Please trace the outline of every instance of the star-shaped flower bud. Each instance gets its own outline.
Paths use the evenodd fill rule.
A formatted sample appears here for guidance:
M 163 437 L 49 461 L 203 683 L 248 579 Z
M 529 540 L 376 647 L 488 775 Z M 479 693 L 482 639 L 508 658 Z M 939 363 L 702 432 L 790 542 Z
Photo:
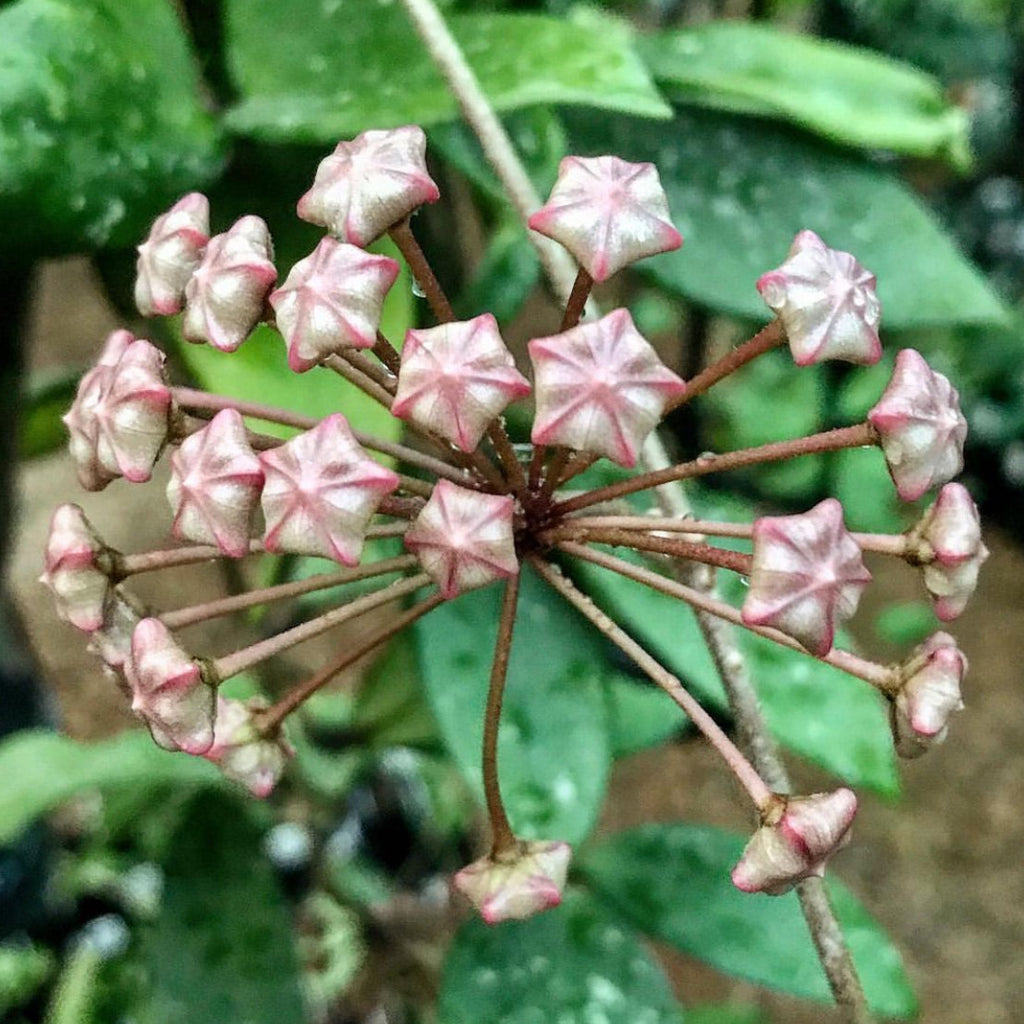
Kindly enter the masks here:
M 589 158 L 570 156 L 561 161 L 556 182 L 546 204 L 529 218 L 529 227 L 557 241 L 567 249 L 596 282 L 603 281 L 622 268 L 642 258 L 679 248 L 683 239 L 670 220 L 667 200 L 655 166 L 649 163 L 630 163 L 612 155 Z
M 205 754 L 214 742 L 215 687 L 206 679 L 203 667 L 182 648 L 159 618 L 144 618 L 136 627 L 132 637 L 130 658 L 125 662 L 125 673 L 133 695 L 132 709 L 147 722 L 157 743 L 168 749 L 179 749 L 192 754 Z
M 849 841 L 851 825 L 857 811 L 857 797 L 850 789 L 842 788 L 835 791 L 802 797 L 780 797 L 750 841 L 732 872 L 732 882 L 740 891 L 782 895 L 806 877 L 823 876 L 828 859 Z
M 39 580 L 54 593 L 58 614 L 77 628 L 87 632 L 95 632 L 104 625 L 112 588 L 110 577 L 102 563 L 109 551 L 78 505 L 64 503 L 53 512 L 45 553 L 44 572 Z
M 486 923 L 492 925 L 508 920 L 522 920 L 560 905 L 572 852 L 568 843 L 556 841 L 521 842 L 514 852 L 497 858 L 485 857 L 467 866 L 454 876 L 454 887 L 470 900 Z
M 534 444 L 564 446 L 597 455 L 603 455 L 624 466 L 633 467 L 643 441 L 660 420 L 669 402 L 685 390 L 684 382 L 662 364 L 651 345 L 639 334 L 627 309 L 617 309 L 598 321 L 573 328 L 561 334 L 529 341 L 529 353 L 534 366 L 537 408 L 532 434 Z
M 266 522 L 265 547 L 270 552 L 320 555 L 353 567 L 358 563 L 363 547 L 367 525 L 384 496 L 398 488 L 399 476 L 371 459 L 355 439 L 343 415 L 334 413 L 312 429 L 295 437 L 282 446 L 259 454 L 265 473 L 262 506 Z
M 942 487 L 935 502 L 909 535 L 912 558 L 922 566 L 925 584 L 932 598 L 936 615 L 943 621 L 949 621 L 961 614 L 975 590 L 980 569 L 990 553 L 982 540 L 978 509 L 966 488 L 955 482 Z
M 189 193 L 155 221 L 146 241 L 138 247 L 137 276 L 134 295 L 136 304 L 142 316 L 172 315 L 181 311 L 184 301 L 186 284 L 200 263 L 209 238 L 209 202 L 201 193 Z
M 296 211 L 301 219 L 325 227 L 335 236 L 354 245 L 365 247 L 421 205 L 436 201 L 441 194 L 427 171 L 425 160 L 426 138 L 421 128 L 411 125 L 389 130 L 368 130 L 350 141 L 339 142 L 334 152 L 319 164 L 313 186 L 299 200 Z
M 262 319 L 267 297 L 278 275 L 273 263 L 273 249 L 267 225 L 257 216 L 247 215 L 239 219 L 229 230 L 210 239 L 201 263 L 186 285 L 186 305 L 182 328 L 185 337 L 192 342 L 208 342 L 220 351 L 233 352 L 243 343 Z
M 167 496 L 174 514 L 172 531 L 177 538 L 213 544 L 230 557 L 241 557 L 248 553 L 253 519 L 264 480 L 263 466 L 250 445 L 242 416 L 232 408 L 218 413 L 208 425 L 185 440 L 171 458 L 172 473 L 167 488 Z
M 951 714 L 963 708 L 960 687 L 967 670 L 967 659 L 958 648 L 954 638 L 943 632 L 936 632 L 917 648 L 901 668 L 902 684 L 891 705 L 891 724 L 897 753 L 904 758 L 916 758 L 945 739 Z
M 785 262 L 779 267 L 762 275 L 756 286 L 767 305 L 777 313 L 785 330 L 794 361 L 801 367 L 833 358 L 864 365 L 875 364 L 881 357 L 882 351 L 879 337 L 880 307 L 875 290 L 876 277 L 861 266 L 851 254 L 829 248 L 813 231 L 805 230 L 797 234 Z
M 275 787 L 294 751 L 281 730 L 274 737 L 262 736 L 256 727 L 252 711 L 264 709 L 257 701 L 246 702 L 218 696 L 213 744 L 202 756 L 218 766 L 226 777 L 243 785 L 255 796 L 262 799 L 268 796 Z
M 814 655 L 824 657 L 832 647 L 836 625 L 852 616 L 871 577 L 863 562 L 860 547 L 845 528 L 842 507 L 836 499 L 828 498 L 804 514 L 779 517 L 760 517 L 753 524 L 753 558 L 748 591 L 742 610 L 743 621 L 748 625 L 773 627 L 795 639 Z
M 329 355 L 341 352 L 345 347 L 368 348 L 374 345 L 385 299 L 399 272 L 399 263 L 387 257 L 369 254 L 354 246 L 325 237 L 310 256 L 295 264 L 282 287 L 271 293 L 269 300 L 276 313 L 277 325 L 288 345 L 288 363 L 294 372 L 303 372 L 318 364 Z
M 465 322 L 445 323 L 433 328 L 407 331 L 403 350 L 397 391 L 391 413 L 453 442 L 464 451 L 471 452 L 476 448 L 487 428 L 510 403 L 530 393 L 530 383 L 515 369 L 513 357 L 504 345 L 494 316 L 485 314 Z
M 441 480 L 435 485 L 432 495 L 405 535 L 405 546 L 417 555 L 424 569 L 438 584 L 444 597 L 450 599 L 465 591 L 484 586 L 496 580 L 509 578 L 519 573 L 519 564 L 516 556 L 513 529 L 514 500 L 511 496 L 487 494 L 463 488 L 446 480 Z
M 868 413 L 868 420 L 878 432 L 889 470 L 901 499 L 908 501 L 916 500 L 929 490 L 950 480 L 961 471 L 963 464 L 963 446 L 967 431 L 967 423 L 960 410 L 958 393 L 945 376 L 931 369 L 921 355 L 913 349 L 904 349 L 898 354 L 893 375 L 880 400 Z
M 115 331 L 108 339 L 98 364 L 83 376 L 72 407 L 63 419 L 70 433 L 69 447 L 82 486 L 89 490 L 100 490 L 121 474 L 133 482 L 148 481 L 154 464 L 167 440 L 172 403 L 163 373 L 164 355 L 146 340 L 136 340 L 128 331 Z

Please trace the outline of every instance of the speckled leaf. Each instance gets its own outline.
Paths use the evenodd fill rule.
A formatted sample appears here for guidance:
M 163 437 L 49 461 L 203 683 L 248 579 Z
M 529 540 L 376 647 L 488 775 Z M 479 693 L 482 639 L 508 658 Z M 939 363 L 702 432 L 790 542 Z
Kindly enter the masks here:
M 604 795 L 610 756 L 603 683 L 606 670 L 594 632 L 562 601 L 524 567 L 498 749 L 502 792 L 513 827 L 525 838 L 562 839 L 576 844 L 590 831 Z M 447 747 L 475 790 L 483 793 L 480 763 L 484 712 L 502 589 L 495 585 L 446 603 L 415 625 L 425 688 Z
M 195 61 L 172 5 L 158 0 L 21 0 L 0 10 L 0 218 L 5 226 L 4 245 L 41 255 L 72 251 L 85 247 L 130 244 L 145 232 L 146 223 L 183 192 L 205 185 L 219 168 L 220 156 L 215 123 L 201 103 Z
M 150 993 L 139 1014 L 142 1024 L 223 1024 L 228 1021 L 250 1024 L 278 1024 L 303 1021 L 304 1013 L 290 915 L 262 848 L 260 831 L 253 827 L 237 800 L 211 795 L 198 798 L 179 828 L 164 866 L 165 876 L 161 913 L 143 939 L 142 956 L 149 973 Z
M 109 740 L 85 744 L 51 732 L 34 730 L 16 733 L 0 744 L 0 819 L 0 844 L 13 839 L 34 820 L 75 795 L 91 790 L 130 785 L 137 790 L 152 789 L 171 783 L 178 785 L 218 785 L 222 777 L 212 765 L 200 759 L 159 749 L 145 731 L 127 732 Z
M 768 319 L 768 311 L 754 287 L 759 275 L 783 262 L 795 234 L 804 227 L 818 232 L 830 246 L 851 252 L 877 276 L 884 328 L 999 321 L 1006 315 L 998 298 L 910 190 L 891 172 L 864 159 L 772 123 L 719 112 L 682 109 L 673 124 L 652 132 L 648 124 L 624 117 L 566 113 L 572 150 L 586 154 L 613 152 L 626 159 L 652 161 L 658 166 L 675 223 L 685 237 L 683 249 L 647 260 L 639 267 L 663 284 L 712 309 L 760 320 Z
M 570 890 L 561 906 L 526 921 L 490 926 L 475 918 L 461 927 L 448 953 L 441 985 L 438 1016 L 446 1024 L 637 1024 L 681 1024 L 683 1015 L 662 972 L 637 937 L 584 893 Z
M 273 0 L 227 0 L 226 17 L 229 64 L 242 99 L 227 115 L 228 126 L 243 134 L 294 141 L 332 142 L 368 128 L 387 128 L 411 122 L 426 126 L 456 119 L 458 107 L 398 3 L 380 3 L 373 0 L 297 0 L 285 5 Z M 493 105 L 501 111 L 542 103 L 580 104 L 652 117 L 668 117 L 671 113 L 633 49 L 628 35 L 605 24 L 575 24 L 535 14 L 454 14 L 448 21 Z
M 641 36 L 637 47 L 658 81 L 674 98 L 687 103 L 788 120 L 840 143 L 925 157 L 942 157 L 962 172 L 970 167 L 967 111 L 948 102 L 939 81 L 915 68 L 870 51 L 783 31 L 769 24 L 722 20 L 682 30 Z
M 829 1002 L 831 997 L 794 892 L 780 897 L 743 894 L 731 884 L 730 871 L 739 858 L 746 839 L 716 828 L 679 824 L 652 824 L 623 832 L 587 850 L 577 864 L 599 897 L 634 925 L 725 972 L 805 998 Z M 916 1012 L 916 1002 L 897 950 L 860 904 L 839 882 L 828 880 L 830 896 L 861 977 L 870 1006 L 880 1016 L 908 1018 Z

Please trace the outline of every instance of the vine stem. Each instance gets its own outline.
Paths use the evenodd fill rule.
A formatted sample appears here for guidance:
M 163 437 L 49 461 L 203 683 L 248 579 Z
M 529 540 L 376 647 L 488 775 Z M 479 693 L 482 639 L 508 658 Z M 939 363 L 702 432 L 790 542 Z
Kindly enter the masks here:
M 673 482 L 746 467 L 762 463 L 788 460 L 796 457 L 856 447 L 873 446 L 878 443 L 878 433 L 870 423 L 866 422 L 803 437 L 720 454 L 706 453 L 691 461 L 644 473 L 630 479 L 582 493 L 556 504 L 552 510 L 555 515 L 563 516 L 586 507 Z
M 707 391 L 714 385 L 750 361 L 784 343 L 786 339 L 781 322 L 776 318 L 746 342 L 737 346 L 719 360 L 707 367 L 696 376 L 686 383 L 686 390 L 669 404 L 665 411 L 665 416 L 674 409 L 691 401 Z
M 648 532 L 664 532 L 746 539 L 753 538 L 753 523 L 733 523 L 685 518 L 654 517 L 650 516 L 608 515 L 604 516 L 580 516 L 569 519 L 566 524 L 586 530 L 606 530 Z M 882 554 L 905 557 L 908 550 L 908 540 L 905 534 L 853 533 L 849 534 L 863 550 Z
M 352 384 L 389 411 L 393 403 L 393 395 L 383 387 L 356 367 L 352 362 L 333 353 L 322 360 L 321 365 L 327 367 Z
M 488 692 L 485 716 L 482 749 L 482 771 L 486 804 L 492 831 L 492 858 L 498 860 L 517 848 L 518 842 L 509 822 L 500 791 L 497 757 L 498 736 L 503 697 L 508 668 L 518 601 L 520 575 L 507 579 L 504 589 Z
M 414 279 L 422 290 L 435 317 L 441 324 L 453 321 L 455 317 L 452 307 L 447 297 L 411 229 L 409 216 L 389 228 L 388 233 L 407 262 Z
M 531 556 L 530 563 L 542 578 L 591 622 L 605 637 L 625 654 L 678 704 L 715 748 L 746 791 L 759 812 L 767 810 L 773 798 L 772 791 L 751 764 L 713 719 L 682 685 L 680 681 L 654 658 L 556 568 L 537 556 Z
M 809 657 L 815 657 L 794 639 L 772 627 L 752 626 L 743 622 L 740 611 L 704 590 L 693 587 L 607 553 L 591 549 L 582 544 L 566 541 L 556 545 L 565 553 L 609 570 L 685 602 L 695 608 L 708 613 Z M 844 650 L 834 648 L 820 660 L 870 684 L 886 694 L 891 694 L 897 683 L 894 669 L 867 660 Z
M 560 333 L 577 326 L 582 316 L 594 282 L 589 272 L 585 268 L 580 267 L 568 298 L 560 327 Z
M 212 545 L 194 545 L 189 546 L 129 554 L 112 552 L 112 565 L 110 576 L 117 582 L 134 575 L 170 568 L 198 564 L 204 562 L 228 557 L 217 547 Z M 249 554 L 263 552 L 263 542 L 258 540 L 252 540 L 249 545 Z
M 345 653 L 314 675 L 288 692 L 283 698 L 257 717 L 257 727 L 263 736 L 271 735 L 277 730 L 284 719 L 339 673 L 437 607 L 444 599 L 440 593 L 435 593 L 407 610 L 384 627 L 361 640 L 353 647 L 346 649 Z
M 281 408 L 254 402 L 249 402 L 189 388 L 176 387 L 171 389 L 175 401 L 184 408 L 217 412 L 226 409 L 234 409 L 244 416 L 301 430 L 308 430 L 317 426 L 321 420 Z M 467 487 L 474 487 L 475 483 L 467 473 L 446 462 L 396 442 L 392 442 L 358 430 L 353 430 L 353 435 L 363 447 L 405 462 Z
M 637 530 L 602 528 L 581 528 L 572 522 L 545 532 L 541 536 L 542 540 L 557 543 L 561 541 L 604 544 L 661 554 L 730 570 L 747 577 L 752 569 L 752 558 L 749 554 L 719 548 L 699 542 L 675 537 L 666 538 L 643 533 Z
M 215 678 L 225 680 L 277 654 L 345 622 L 414 592 L 430 584 L 432 579 L 426 574 L 422 573 L 396 582 L 275 635 L 213 661 L 212 666 Z
M 404 572 L 415 567 L 418 561 L 414 555 L 404 555 L 330 573 L 321 573 L 305 578 L 163 613 L 158 616 L 167 628 L 173 630 L 279 600 L 287 599 L 345 584 L 390 574 Z

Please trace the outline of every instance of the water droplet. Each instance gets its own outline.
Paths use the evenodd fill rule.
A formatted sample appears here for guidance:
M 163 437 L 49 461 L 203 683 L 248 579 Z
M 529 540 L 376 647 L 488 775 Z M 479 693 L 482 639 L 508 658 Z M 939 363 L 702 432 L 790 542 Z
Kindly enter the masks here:
M 412 280 L 411 291 L 414 297 L 421 298 L 425 298 L 425 292 L 417 280 L 415 278 Z

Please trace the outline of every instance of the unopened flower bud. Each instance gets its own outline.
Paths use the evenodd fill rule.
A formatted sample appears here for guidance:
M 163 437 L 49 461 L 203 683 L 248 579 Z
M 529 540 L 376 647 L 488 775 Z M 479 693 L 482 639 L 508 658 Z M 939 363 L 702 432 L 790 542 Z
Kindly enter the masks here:
M 398 487 L 400 477 L 368 456 L 356 440 L 342 414 L 332 414 L 316 426 L 275 449 L 261 453 L 259 458 L 266 474 L 261 500 L 266 522 L 265 547 L 269 552 L 317 555 L 355 566 L 361 556 L 367 526 L 383 498 Z
M 967 669 L 967 659 L 959 649 L 954 638 L 943 632 L 936 632 L 917 648 L 901 669 L 902 682 L 891 704 L 891 723 L 897 754 L 906 758 L 918 757 L 947 736 L 949 719 L 953 712 L 962 709 L 961 684 Z
M 271 293 L 268 299 L 276 314 L 277 325 L 288 346 L 288 365 L 296 372 L 303 372 L 317 365 L 329 355 L 342 352 L 346 348 L 371 348 L 375 343 L 384 301 L 399 272 L 399 265 L 389 257 L 369 254 L 353 246 L 325 236 L 310 256 L 295 264 L 282 287 Z
M 181 311 L 184 301 L 186 284 L 201 262 L 203 251 L 209 240 L 209 202 L 201 193 L 189 193 L 155 221 L 146 241 L 138 247 L 137 276 L 134 295 L 137 307 L 143 316 L 172 315 Z
M 651 163 L 630 163 L 612 155 L 589 158 L 569 156 L 561 161 L 557 180 L 545 205 L 528 219 L 529 227 L 557 241 L 570 252 L 595 281 L 603 281 L 622 268 L 642 258 L 680 248 L 682 237 L 670 221 L 667 200 L 656 168 Z
M 875 364 L 881 357 L 882 351 L 878 333 L 880 307 L 875 290 L 876 277 L 864 269 L 851 254 L 829 248 L 813 231 L 805 230 L 797 234 L 786 261 L 776 269 L 764 274 L 757 282 L 757 287 L 767 305 L 777 313 L 782 324 L 795 362 L 803 366 L 829 359 L 838 359 L 864 365 Z
M 267 297 L 278 277 L 273 262 L 273 249 L 267 225 L 257 216 L 247 215 L 239 219 L 227 232 L 217 235 L 209 241 L 202 261 L 186 285 L 186 307 L 182 327 L 183 335 L 192 342 L 207 342 L 223 352 L 233 352 L 245 341 L 263 317 Z
M 932 598 L 936 615 L 943 621 L 949 621 L 961 614 L 975 590 L 980 568 L 990 553 L 981 538 L 980 518 L 975 504 L 966 488 L 956 482 L 942 487 L 935 502 L 909 534 L 908 541 L 912 557 L 921 565 L 926 586 Z
M 125 672 L 125 664 L 131 655 L 131 639 L 138 624 L 144 616 L 134 600 L 120 588 L 113 588 L 108 601 L 102 626 L 90 635 L 88 649 L 102 660 L 104 667 L 120 688 L 130 695 Z
M 536 415 L 531 436 L 535 444 L 560 445 L 609 458 L 623 466 L 633 467 L 644 440 L 660 420 L 669 402 L 683 393 L 686 384 L 663 364 L 652 347 L 637 330 L 627 309 L 619 309 L 592 323 L 584 324 L 557 335 L 529 341 L 529 352 L 535 371 Z
M 440 192 L 427 171 L 425 160 L 426 138 L 421 128 L 411 125 L 393 129 L 365 131 L 353 140 L 339 142 L 334 152 L 319 163 L 313 186 L 298 201 L 297 212 L 301 219 L 324 227 L 341 240 L 364 248 L 421 205 L 438 200 Z
M 258 798 L 265 798 L 273 791 L 294 751 L 281 730 L 274 737 L 262 736 L 256 727 L 253 712 L 264 709 L 257 700 L 247 702 L 218 696 L 213 744 L 202 756 L 218 766 L 226 777 L 243 785 Z
M 871 577 L 863 562 L 860 547 L 845 528 L 842 505 L 830 497 L 804 514 L 779 517 L 761 517 L 755 521 L 753 529 L 753 557 L 750 584 L 742 610 L 742 619 L 747 625 L 772 627 L 794 638 L 816 656 L 823 657 L 832 648 L 836 626 L 852 616 Z
M 802 797 L 778 797 L 776 806 L 770 809 L 763 824 L 758 828 L 732 872 L 732 883 L 743 892 L 762 892 L 772 896 L 784 894 L 805 878 L 823 876 L 828 860 L 849 841 L 851 826 L 857 810 L 857 797 L 851 789 L 841 788 L 835 791 Z
M 494 316 L 486 313 L 469 321 L 446 323 L 429 329 L 408 331 L 403 347 L 397 392 L 392 409 L 393 414 L 451 441 L 464 451 L 471 452 L 476 448 L 487 428 L 511 402 L 530 393 L 530 384 L 515 368 L 513 357 L 504 344 Z
M 963 465 L 963 447 L 967 431 L 967 423 L 960 410 L 958 393 L 945 376 L 931 369 L 922 356 L 914 349 L 904 349 L 898 354 L 893 375 L 880 400 L 868 413 L 868 420 L 878 432 L 889 470 L 901 499 L 915 501 L 932 488 L 947 482 L 959 473 Z
M 53 512 L 45 553 L 44 572 L 39 580 L 54 593 L 58 614 L 77 628 L 87 632 L 95 632 L 104 625 L 112 587 L 107 567 L 100 565 L 100 561 L 109 551 L 78 505 L 64 503 Z
M 167 496 L 174 513 L 173 532 L 176 537 L 215 545 L 231 557 L 241 557 L 248 553 L 253 521 L 264 479 L 263 465 L 250 446 L 242 417 L 235 409 L 225 409 L 218 413 L 208 425 L 186 439 L 171 457 L 172 474 L 167 487 Z
M 208 680 L 202 665 L 180 646 L 165 625 L 157 618 L 144 618 L 137 624 L 132 637 L 130 658 L 125 662 L 125 673 L 133 695 L 132 709 L 147 722 L 156 741 L 167 749 L 179 749 L 192 754 L 205 754 L 213 744 L 216 689 Z
M 417 555 L 424 569 L 435 581 L 446 599 L 450 599 L 465 591 L 485 586 L 497 580 L 510 578 L 520 571 L 516 555 L 513 528 L 514 500 L 511 496 L 487 494 L 461 487 L 446 480 L 440 480 L 435 486 L 432 495 L 404 536 L 406 547 Z
M 560 905 L 572 852 L 568 843 L 555 841 L 521 842 L 515 851 L 495 858 L 485 857 L 467 866 L 454 876 L 454 885 L 476 908 L 485 922 L 492 925 L 508 920 L 521 920 Z

